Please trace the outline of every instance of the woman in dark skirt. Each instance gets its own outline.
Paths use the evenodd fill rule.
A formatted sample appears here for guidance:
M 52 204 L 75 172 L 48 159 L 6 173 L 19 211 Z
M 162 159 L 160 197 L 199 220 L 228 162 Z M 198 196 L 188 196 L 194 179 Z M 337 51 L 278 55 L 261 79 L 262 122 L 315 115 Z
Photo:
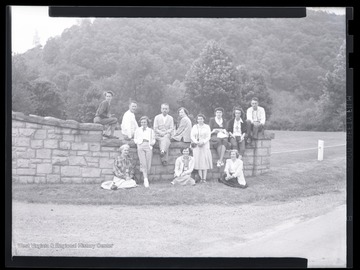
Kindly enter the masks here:
M 215 117 L 211 118 L 209 122 L 209 124 L 211 131 L 211 141 L 217 151 L 219 158 L 217 162 L 217 167 L 221 167 L 225 165 L 223 161 L 225 152 L 229 148 L 229 144 L 228 139 L 229 135 L 226 129 L 226 122 L 224 118 L 223 120 L 223 115 L 224 109 L 220 107 L 219 107 L 214 110 L 215 114 Z

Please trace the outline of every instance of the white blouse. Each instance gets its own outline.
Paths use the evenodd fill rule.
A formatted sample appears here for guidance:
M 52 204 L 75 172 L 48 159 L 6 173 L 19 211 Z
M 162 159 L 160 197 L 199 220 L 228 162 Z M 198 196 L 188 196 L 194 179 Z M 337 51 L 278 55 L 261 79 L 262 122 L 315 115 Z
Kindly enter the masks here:
M 238 177 L 242 175 L 243 167 L 243 161 L 239 159 L 236 159 L 234 162 L 232 159 L 228 159 L 227 158 L 226 163 L 224 170 L 225 173 L 229 173 L 234 174 L 235 177 Z
M 235 136 L 240 136 L 242 135 L 241 124 L 242 123 L 242 119 L 240 117 L 240 119 L 238 122 L 235 118 L 234 122 L 233 131 L 234 131 L 233 134 Z
M 143 140 L 147 140 L 150 144 L 151 145 L 155 144 L 155 136 L 154 132 L 151 128 L 147 127 L 144 131 L 143 128 L 144 127 L 138 127 L 135 132 L 134 137 L 134 142 L 139 145 L 143 143 Z

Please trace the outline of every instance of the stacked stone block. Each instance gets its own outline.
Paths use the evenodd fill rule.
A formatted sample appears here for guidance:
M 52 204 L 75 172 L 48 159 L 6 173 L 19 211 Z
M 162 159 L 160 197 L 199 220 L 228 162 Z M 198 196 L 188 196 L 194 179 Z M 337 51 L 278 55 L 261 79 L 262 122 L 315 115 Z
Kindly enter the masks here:
M 79 123 L 73 120 L 62 120 L 51 117 L 41 117 L 33 115 L 28 116 L 18 112 L 13 112 L 12 117 L 12 177 L 14 182 L 25 183 L 99 183 L 112 179 L 113 175 L 112 171 L 114 158 L 119 154 L 118 147 L 127 141 L 102 139 L 102 125 L 90 123 Z M 273 133 L 266 133 L 253 142 L 247 149 L 243 158 L 245 176 L 253 176 L 265 173 L 270 169 L 271 139 L 274 138 Z M 169 150 L 169 158 L 167 167 L 161 164 L 158 145 L 154 145 L 152 167 L 150 174 L 150 181 L 169 181 L 173 178 L 175 159 L 181 155 L 180 149 L 188 144 L 180 142 L 173 142 Z M 217 179 L 221 174 L 223 170 L 216 167 L 217 155 L 216 150 L 212 149 L 214 168 L 208 172 L 208 179 Z M 136 176 L 140 180 L 139 164 L 136 147 L 134 143 L 130 140 L 130 153 L 136 162 L 137 170 Z

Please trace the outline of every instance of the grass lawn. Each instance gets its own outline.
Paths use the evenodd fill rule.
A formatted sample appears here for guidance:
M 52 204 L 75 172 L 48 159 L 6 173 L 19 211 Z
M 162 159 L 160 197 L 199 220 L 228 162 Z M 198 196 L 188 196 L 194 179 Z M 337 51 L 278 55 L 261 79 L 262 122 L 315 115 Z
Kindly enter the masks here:
M 318 147 L 318 140 L 323 140 L 325 148 L 329 146 L 344 144 L 346 144 L 346 132 L 329 132 L 295 131 L 271 131 L 275 133 L 275 139 L 272 140 L 272 152 L 279 152 L 295 150 L 301 149 L 316 148 Z
M 287 201 L 303 197 L 334 192 L 345 192 L 346 182 L 346 156 L 345 147 L 325 148 L 324 161 L 317 161 L 317 150 L 296 152 L 283 154 L 273 154 L 271 160 L 271 169 L 269 173 L 259 176 L 246 178 L 249 186 L 246 190 L 228 187 L 219 183 L 215 180 L 210 181 L 206 184 L 199 184 L 195 186 L 175 187 L 166 182 L 150 183 L 150 188 L 146 189 L 142 186 L 128 190 L 109 191 L 101 189 L 99 185 L 88 184 L 84 185 L 74 184 L 67 185 L 63 184 L 13 184 L 13 199 L 21 201 L 41 203 L 84 204 L 101 205 L 106 204 L 129 205 L 169 205 L 188 204 L 192 205 L 201 204 L 238 204 L 256 202 Z M 317 140 L 320 134 L 325 141 L 332 142 L 332 145 L 341 144 L 345 137 L 345 133 L 303 132 L 275 131 L 275 139 L 273 143 L 272 151 L 284 151 L 307 148 L 311 148 L 310 141 L 315 141 L 315 148 L 317 145 Z

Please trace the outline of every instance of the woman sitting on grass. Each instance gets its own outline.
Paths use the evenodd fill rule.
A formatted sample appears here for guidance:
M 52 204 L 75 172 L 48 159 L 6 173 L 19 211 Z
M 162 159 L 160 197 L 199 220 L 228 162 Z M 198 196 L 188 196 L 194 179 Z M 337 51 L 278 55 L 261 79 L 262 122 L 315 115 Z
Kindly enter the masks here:
M 243 162 L 241 159 L 242 156 L 238 154 L 238 151 L 234 149 L 230 151 L 230 159 L 228 159 L 227 158 L 223 176 L 217 180 L 219 181 L 219 182 L 232 187 L 241 188 L 245 188 L 247 187 L 247 183 L 246 183 L 243 171 Z
M 130 147 L 127 143 L 119 147 L 120 155 L 116 157 L 114 162 L 113 169 L 114 177 L 112 181 L 107 181 L 102 183 L 101 186 L 104 189 L 111 190 L 131 188 L 138 186 L 134 180 L 134 167 L 135 169 L 134 163 L 129 155 L 129 151 Z
M 188 147 L 181 149 L 182 156 L 181 156 L 176 159 L 175 166 L 175 172 L 174 176 L 175 178 L 171 183 L 171 184 L 176 185 L 195 185 L 195 181 L 192 177 L 191 179 L 191 174 L 194 168 L 194 161 L 193 157 L 189 155 L 191 151 L 192 150 Z

